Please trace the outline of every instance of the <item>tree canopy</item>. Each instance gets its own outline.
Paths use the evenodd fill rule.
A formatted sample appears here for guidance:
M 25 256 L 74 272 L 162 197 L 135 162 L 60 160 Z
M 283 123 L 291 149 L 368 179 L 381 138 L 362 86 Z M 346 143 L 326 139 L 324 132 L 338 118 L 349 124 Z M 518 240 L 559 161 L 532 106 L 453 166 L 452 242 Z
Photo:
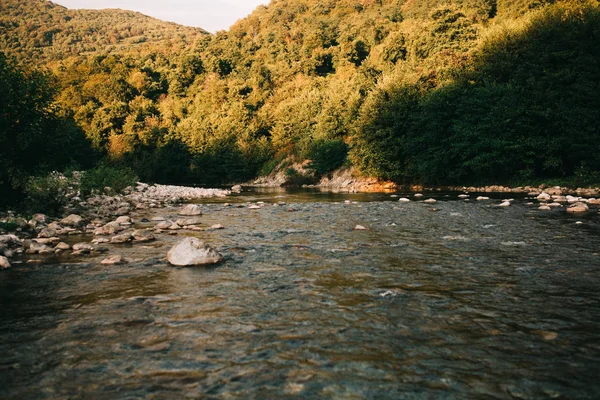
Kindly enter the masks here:
M 106 159 L 131 166 L 145 180 L 172 182 L 217 183 L 247 180 L 283 158 L 310 159 L 318 175 L 349 161 L 366 174 L 402 182 L 459 183 L 495 183 L 598 175 L 599 127 L 599 2 L 595 0 L 562 1 L 538 0 L 336 0 L 275 0 L 216 35 L 160 22 L 134 13 L 118 11 L 71 11 L 48 2 L 11 0 L 3 4 L 0 48 L 23 60 L 43 63 L 57 80 L 58 90 L 56 101 Z M 31 41 L 41 33 L 61 29 L 50 41 Z M 80 35 L 82 40 L 68 46 L 61 38 Z M 108 43 L 112 28 L 119 32 L 115 43 Z

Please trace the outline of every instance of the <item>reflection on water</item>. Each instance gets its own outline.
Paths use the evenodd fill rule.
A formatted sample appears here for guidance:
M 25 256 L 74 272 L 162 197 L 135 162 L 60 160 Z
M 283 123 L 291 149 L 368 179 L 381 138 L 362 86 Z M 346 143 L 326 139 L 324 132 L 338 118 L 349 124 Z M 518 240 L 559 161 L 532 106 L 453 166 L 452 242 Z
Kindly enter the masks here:
M 600 347 L 597 333 L 600 329 L 600 226 L 597 214 L 577 218 L 560 212 L 542 213 L 520 201 L 510 208 L 489 207 L 490 203 L 466 203 L 440 193 L 434 207 L 419 203 L 402 204 L 385 195 L 350 195 L 297 192 L 251 192 L 229 202 L 257 201 L 288 203 L 256 210 L 204 203 L 206 225 L 222 223 L 226 230 L 189 233 L 211 242 L 226 256 L 226 262 L 217 268 L 185 269 L 168 267 L 163 255 L 178 238 L 164 235 L 156 245 L 110 248 L 138 261 L 120 266 L 101 266 L 94 257 L 84 263 L 19 267 L 0 275 L 0 399 L 56 398 L 145 398 L 168 399 L 195 398 L 532 398 L 563 398 L 594 399 L 600 397 Z M 164 217 L 175 216 L 177 209 L 153 211 Z M 367 231 L 353 231 L 356 223 L 368 227 Z M 346 199 L 357 200 L 357 204 L 341 204 Z

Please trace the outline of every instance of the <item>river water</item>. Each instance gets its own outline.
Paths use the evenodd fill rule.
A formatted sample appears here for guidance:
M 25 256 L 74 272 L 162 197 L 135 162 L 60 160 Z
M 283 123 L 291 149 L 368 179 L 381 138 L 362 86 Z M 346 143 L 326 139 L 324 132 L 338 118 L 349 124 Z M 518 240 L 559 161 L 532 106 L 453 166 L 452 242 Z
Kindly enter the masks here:
M 596 210 L 585 216 L 569 216 L 563 211 L 543 212 L 519 198 L 508 208 L 493 207 L 500 201 L 479 202 L 458 200 L 455 195 L 436 194 L 438 204 L 400 203 L 388 194 L 351 195 L 306 192 L 262 191 L 202 204 L 206 225 L 223 224 L 226 230 L 161 235 L 152 245 L 109 245 L 110 252 L 133 259 L 128 265 L 101 266 L 102 257 L 52 259 L 38 265 L 25 264 L 0 273 L 0 399 L 245 399 L 249 398 L 382 399 L 600 399 L 600 217 Z M 170 268 L 164 258 L 168 249 L 185 235 L 200 237 L 222 252 L 227 260 L 217 268 Z M 178 208 L 148 211 L 133 217 L 176 217 Z M 262 209 L 247 209 L 247 202 L 265 201 Z M 353 230 L 358 223 L 368 230 Z

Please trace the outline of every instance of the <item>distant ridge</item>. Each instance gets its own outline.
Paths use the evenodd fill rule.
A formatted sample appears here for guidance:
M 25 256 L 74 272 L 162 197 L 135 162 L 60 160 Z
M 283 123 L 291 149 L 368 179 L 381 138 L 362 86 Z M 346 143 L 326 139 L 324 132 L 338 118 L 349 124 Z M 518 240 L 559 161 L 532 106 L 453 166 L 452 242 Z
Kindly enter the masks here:
M 175 23 L 167 22 L 136 12 L 117 9 L 95 10 L 73 10 L 45 0 L 3 0 L 0 4 L 0 50 L 9 53 L 23 61 L 43 62 L 62 59 L 88 53 L 101 52 L 108 53 L 155 45 L 164 49 L 176 49 L 191 45 L 199 38 L 210 34 L 203 29 L 182 26 Z

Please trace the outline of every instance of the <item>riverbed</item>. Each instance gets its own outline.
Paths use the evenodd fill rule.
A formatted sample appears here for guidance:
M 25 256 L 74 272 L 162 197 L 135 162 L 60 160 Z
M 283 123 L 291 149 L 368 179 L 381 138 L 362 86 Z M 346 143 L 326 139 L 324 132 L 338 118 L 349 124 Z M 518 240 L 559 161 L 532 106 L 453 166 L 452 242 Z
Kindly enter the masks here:
M 225 398 L 444 399 L 465 398 L 528 399 L 551 398 L 596 399 L 600 397 L 600 220 L 597 208 L 584 215 L 567 215 L 564 210 L 540 211 L 525 198 L 515 199 L 510 207 L 497 207 L 501 200 L 465 201 L 454 194 L 434 193 L 436 204 L 402 203 L 389 194 L 352 194 L 264 189 L 200 203 L 205 227 L 220 223 L 226 229 L 161 235 L 151 244 L 107 245 L 110 254 L 119 254 L 131 261 L 123 265 L 100 265 L 106 255 L 91 257 L 58 257 L 42 259 L 40 264 L 21 264 L 0 274 L 0 399 L 139 399 Z M 164 259 L 169 248 L 185 236 L 200 237 L 225 256 L 225 262 L 213 268 L 173 268 Z M 180 207 L 141 210 L 132 215 L 137 228 L 152 227 L 151 217 L 176 218 Z

